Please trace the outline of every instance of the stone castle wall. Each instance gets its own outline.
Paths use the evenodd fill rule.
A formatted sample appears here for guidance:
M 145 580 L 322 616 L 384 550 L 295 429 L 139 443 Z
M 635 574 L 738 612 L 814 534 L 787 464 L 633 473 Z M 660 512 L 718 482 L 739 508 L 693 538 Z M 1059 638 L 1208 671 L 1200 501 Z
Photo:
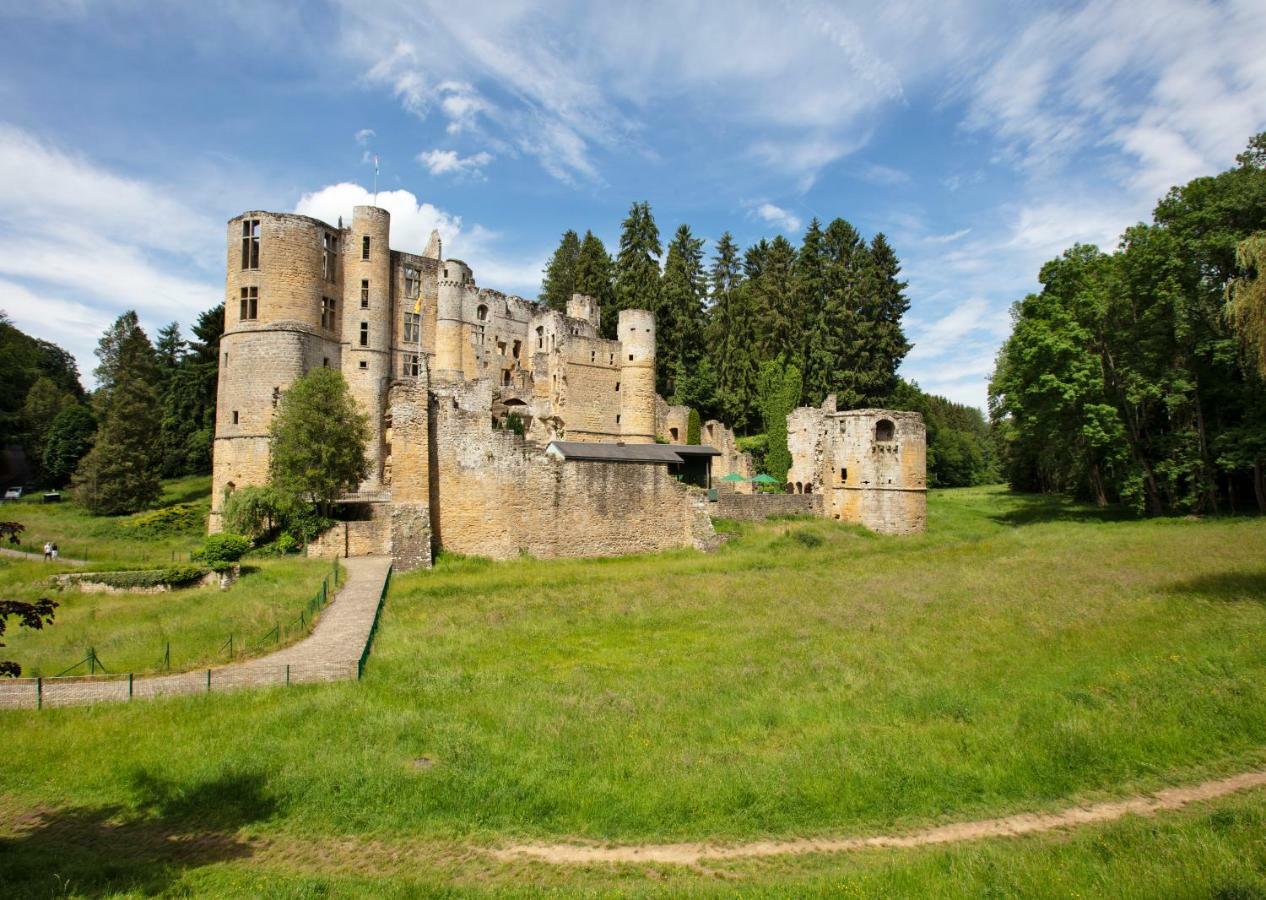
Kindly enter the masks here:
M 762 520 L 775 515 L 823 515 L 823 497 L 819 495 L 759 493 L 742 493 L 731 491 L 720 491 L 716 502 L 712 508 L 712 514 L 717 517 L 746 521 Z
M 432 498 L 434 539 L 448 551 L 506 559 L 525 554 L 543 558 L 618 555 L 687 546 L 704 546 L 713 538 L 704 492 L 682 486 L 662 465 L 559 461 L 512 433 L 492 430 L 485 411 L 491 387 L 483 382 L 452 389 L 436 388 L 432 410 L 435 493 Z

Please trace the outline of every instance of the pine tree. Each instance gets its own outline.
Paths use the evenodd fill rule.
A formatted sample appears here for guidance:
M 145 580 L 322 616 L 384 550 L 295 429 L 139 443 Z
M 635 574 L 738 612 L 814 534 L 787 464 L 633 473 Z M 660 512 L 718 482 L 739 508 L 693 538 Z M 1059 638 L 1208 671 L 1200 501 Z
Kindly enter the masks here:
M 907 282 L 900 280 L 900 263 L 884 235 L 879 232 L 872 240 L 868 253 L 868 284 L 866 311 L 868 338 L 861 387 L 863 403 L 868 406 L 883 404 L 897 386 L 897 369 L 911 347 L 904 334 L 901 321 L 910 305 L 904 293 Z
M 708 315 L 707 333 L 711 368 L 716 374 L 717 409 L 722 418 L 736 428 L 743 430 L 748 426 L 756 375 L 752 319 L 748 308 L 743 266 L 740 262 L 738 248 L 728 231 L 718 241 L 710 274 L 711 304 Z
M 581 244 L 575 231 L 568 229 L 562 236 L 559 245 L 547 265 L 543 277 L 540 299 L 549 308 L 564 313 L 572 293 L 576 291 L 577 269 L 578 258 Z
M 164 379 L 170 378 L 182 359 L 187 345 L 180 333 L 180 327 L 178 322 L 173 321 L 159 330 L 155 344 L 156 357 L 160 373 Z
M 676 382 L 698 364 L 703 344 L 704 308 L 707 286 L 703 263 L 703 240 L 694 238 L 688 225 L 682 225 L 677 230 L 667 252 L 661 290 L 660 305 L 656 312 L 657 362 L 657 391 L 665 397 L 674 396 Z
M 623 224 L 615 270 L 615 307 L 609 320 L 604 315 L 604 332 L 613 338 L 619 310 L 630 309 L 658 310 L 660 303 L 660 277 L 659 258 L 662 252 L 658 230 L 647 202 L 633 204 Z
M 596 300 L 604 311 L 614 307 L 613 262 L 601 240 L 590 231 L 586 231 L 585 235 L 581 242 L 576 265 L 575 292 L 589 296 Z
M 845 220 L 836 217 L 824 231 L 825 281 L 823 322 L 827 330 L 819 339 L 831 359 L 828 376 L 822 379 L 824 361 L 816 360 L 813 387 L 815 392 L 824 388 L 823 396 L 835 392 L 840 409 L 860 407 L 862 395 L 858 382 L 858 374 L 863 364 L 866 325 L 862 316 L 864 280 L 869 261 L 865 245 L 855 228 Z
M 127 313 L 106 332 L 98 351 L 101 364 L 98 369 L 109 387 L 98 392 L 99 429 L 95 445 L 81 461 L 74 478 L 77 500 L 91 512 L 98 515 L 118 515 L 139 511 L 157 499 L 161 490 L 159 475 L 160 449 L 154 437 L 159 431 L 159 396 L 155 387 L 157 372 L 154 350 L 143 330 L 136 323 L 135 313 Z
M 760 262 L 761 270 L 759 276 L 751 281 L 755 291 L 754 299 L 762 327 L 760 335 L 762 360 L 778 359 L 795 365 L 802 343 L 804 324 L 797 305 L 794 287 L 796 250 L 788 240 L 780 235 L 769 243 Z
M 25 434 L 24 445 L 29 463 L 37 470 L 41 468 L 48 434 L 55 419 L 62 410 L 77 404 L 74 396 L 58 387 L 54 381 L 46 376 L 40 376 L 27 393 L 22 412 Z
M 815 217 L 809 224 L 797 255 L 795 280 L 796 306 L 804 317 L 803 338 L 798 361 L 804 376 L 804 391 L 802 403 L 819 406 L 830 391 L 838 351 L 833 330 L 832 311 L 828 302 L 827 277 L 828 261 L 824 236 L 819 222 Z

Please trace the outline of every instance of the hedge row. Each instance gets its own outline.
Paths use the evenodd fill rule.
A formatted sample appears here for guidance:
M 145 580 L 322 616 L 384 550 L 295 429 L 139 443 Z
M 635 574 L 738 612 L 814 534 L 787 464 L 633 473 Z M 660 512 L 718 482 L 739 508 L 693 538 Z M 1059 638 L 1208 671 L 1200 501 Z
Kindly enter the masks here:
M 121 589 L 148 588 L 161 585 L 182 586 L 201 579 L 211 571 L 209 567 L 187 565 L 160 569 L 146 570 L 132 570 L 90 573 L 74 573 L 60 577 L 61 582 L 67 584 L 76 584 L 84 582 L 98 583 Z

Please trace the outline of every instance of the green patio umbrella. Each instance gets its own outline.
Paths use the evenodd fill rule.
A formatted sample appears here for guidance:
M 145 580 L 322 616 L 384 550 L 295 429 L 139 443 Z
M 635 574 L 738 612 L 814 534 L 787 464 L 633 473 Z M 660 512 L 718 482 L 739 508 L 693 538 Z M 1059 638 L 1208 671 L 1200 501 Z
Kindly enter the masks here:
M 762 473 L 753 478 L 752 481 L 759 484 L 778 484 L 778 481 L 770 476 Z
M 730 482 L 743 482 L 747 480 L 741 475 L 737 473 L 731 473 L 718 479 L 719 481 Z

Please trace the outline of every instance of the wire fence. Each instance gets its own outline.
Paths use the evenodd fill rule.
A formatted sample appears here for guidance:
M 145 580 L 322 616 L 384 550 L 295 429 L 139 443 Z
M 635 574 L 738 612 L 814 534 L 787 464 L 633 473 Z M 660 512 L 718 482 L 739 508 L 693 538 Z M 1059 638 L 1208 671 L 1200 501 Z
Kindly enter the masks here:
M 100 676 L 7 679 L 0 681 L 0 708 L 48 708 L 161 697 L 219 692 L 249 687 L 275 686 L 357 679 L 362 665 L 356 658 L 342 661 L 300 662 L 283 664 L 245 663 L 223 668 L 214 668 L 161 676 L 138 676 L 132 673 Z
M 205 668 L 173 674 L 111 673 L 93 646 L 88 648 L 85 658 L 54 676 L 0 679 L 0 708 L 39 708 L 206 692 L 252 686 L 281 685 L 360 678 L 390 577 L 389 569 L 366 643 L 360 657 L 345 661 L 270 663 L 268 657 L 242 661 L 230 666 Z M 217 651 L 229 661 L 272 643 L 274 647 L 299 632 L 309 636 L 318 615 L 334 597 L 341 580 L 337 558 L 316 592 L 294 619 L 278 624 L 250 644 L 231 633 Z M 171 671 L 171 643 L 167 641 L 157 667 L 159 673 Z M 87 673 L 71 674 L 82 668 Z

